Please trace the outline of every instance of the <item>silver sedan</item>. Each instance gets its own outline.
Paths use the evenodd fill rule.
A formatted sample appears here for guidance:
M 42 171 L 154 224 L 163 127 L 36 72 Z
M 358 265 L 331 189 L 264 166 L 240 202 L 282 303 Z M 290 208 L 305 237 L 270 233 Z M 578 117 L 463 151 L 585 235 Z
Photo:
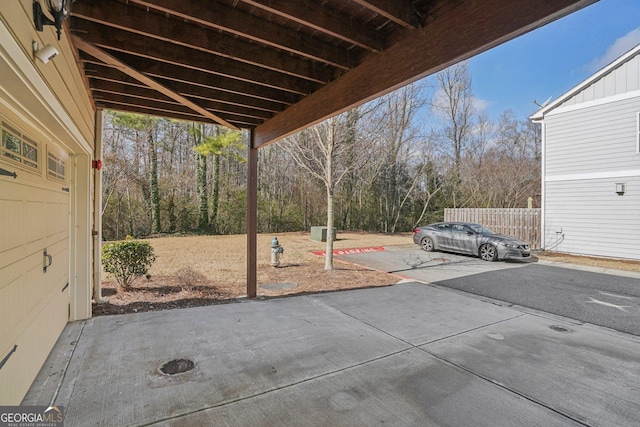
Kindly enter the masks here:
M 489 229 L 478 224 L 459 222 L 440 222 L 416 228 L 413 237 L 414 243 L 420 245 L 422 249 L 428 252 L 439 250 L 478 256 L 485 261 L 528 258 L 531 254 L 529 244 L 515 238 L 495 233 Z

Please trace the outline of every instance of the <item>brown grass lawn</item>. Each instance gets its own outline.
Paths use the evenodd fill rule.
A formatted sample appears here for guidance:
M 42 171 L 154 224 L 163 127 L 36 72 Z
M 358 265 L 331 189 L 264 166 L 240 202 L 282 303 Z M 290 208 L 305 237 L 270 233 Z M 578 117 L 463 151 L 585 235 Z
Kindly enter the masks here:
M 114 279 L 107 274 L 103 275 L 103 296 L 110 300 L 108 304 L 94 304 L 94 315 L 124 313 L 212 304 L 231 301 L 246 294 L 246 235 L 227 235 L 223 236 L 196 236 L 151 238 L 147 240 L 152 246 L 157 258 L 150 271 L 151 279 L 139 278 L 133 283 L 133 289 L 125 292 L 118 288 Z M 309 232 L 277 233 L 278 240 L 285 250 L 278 268 L 270 266 L 270 246 L 274 234 L 258 234 L 258 294 L 269 297 L 293 294 L 389 285 L 396 283 L 400 278 L 380 272 L 334 260 L 334 271 L 324 270 L 324 257 L 312 254 L 312 251 L 323 251 L 327 243 L 311 241 Z M 413 245 L 411 233 L 386 234 L 378 233 L 356 233 L 338 232 L 338 239 L 334 243 L 334 249 L 344 249 L 377 246 L 390 246 Z
M 233 302 L 235 298 L 246 295 L 246 235 L 241 235 L 217 236 L 160 237 L 146 240 L 153 246 L 157 259 L 150 271 L 151 279 L 138 278 L 130 291 L 121 291 L 113 278 L 103 274 L 103 296 L 110 300 L 108 304 L 93 304 L 94 315 L 126 313 Z M 270 267 L 270 246 L 273 234 L 258 235 L 258 294 L 267 297 L 283 295 L 391 285 L 400 279 L 389 274 L 334 260 L 334 271 L 324 271 L 324 257 L 313 255 L 312 251 L 324 251 L 326 243 L 311 241 L 309 232 L 279 233 L 278 238 L 285 250 L 279 268 Z M 375 246 L 414 246 L 411 233 L 388 234 L 376 233 L 356 233 L 338 232 L 338 239 L 334 244 L 334 249 L 361 248 Z M 552 261 L 565 262 L 640 272 L 640 262 L 565 255 L 550 253 L 540 253 L 537 257 Z

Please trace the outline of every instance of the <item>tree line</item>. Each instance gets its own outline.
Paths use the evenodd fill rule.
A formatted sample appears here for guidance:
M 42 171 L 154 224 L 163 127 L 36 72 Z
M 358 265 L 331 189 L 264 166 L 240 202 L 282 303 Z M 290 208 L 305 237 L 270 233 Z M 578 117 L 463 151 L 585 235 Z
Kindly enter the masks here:
M 258 232 L 280 232 L 306 230 L 315 225 L 325 225 L 329 215 L 336 229 L 388 232 L 408 231 L 418 225 L 443 219 L 444 207 L 526 207 L 529 196 L 537 201 L 540 185 L 541 130 L 526 118 L 520 119 L 508 110 L 494 121 L 476 108 L 471 76 L 466 63 L 459 63 L 419 83 L 408 86 L 258 150 Z M 246 232 L 246 160 L 247 134 L 228 130 L 215 125 L 194 123 L 110 111 L 105 114 L 103 188 L 103 235 L 106 240 L 122 239 L 128 235 L 139 237 L 160 233 L 184 233 L 233 234 Z

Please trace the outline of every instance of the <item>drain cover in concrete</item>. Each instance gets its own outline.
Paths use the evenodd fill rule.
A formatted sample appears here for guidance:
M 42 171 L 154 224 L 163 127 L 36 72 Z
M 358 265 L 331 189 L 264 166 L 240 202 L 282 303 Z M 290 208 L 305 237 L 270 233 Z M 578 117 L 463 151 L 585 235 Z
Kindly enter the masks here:
M 559 325 L 552 325 L 548 327 L 556 332 L 569 333 L 574 332 L 573 330 L 563 326 Z
M 163 364 L 160 370 L 163 374 L 174 375 L 184 373 L 189 371 L 194 368 L 194 362 L 190 360 L 186 359 L 176 359 Z
M 269 284 L 259 285 L 259 287 L 268 290 L 283 290 L 292 289 L 298 286 L 294 283 L 275 283 L 273 284 Z

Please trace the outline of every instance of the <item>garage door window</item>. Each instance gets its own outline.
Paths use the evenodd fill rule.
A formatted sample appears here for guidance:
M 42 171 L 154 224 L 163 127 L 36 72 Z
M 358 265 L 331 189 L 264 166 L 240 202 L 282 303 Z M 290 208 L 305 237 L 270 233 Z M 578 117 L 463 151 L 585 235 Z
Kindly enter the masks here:
M 39 144 L 30 138 L 16 130 L 5 122 L 2 122 L 2 144 L 1 153 L 3 158 L 19 163 L 31 169 L 39 170 Z
M 48 169 L 48 177 L 57 181 L 66 182 L 66 161 L 52 152 L 48 152 L 48 163 L 47 161 Z

